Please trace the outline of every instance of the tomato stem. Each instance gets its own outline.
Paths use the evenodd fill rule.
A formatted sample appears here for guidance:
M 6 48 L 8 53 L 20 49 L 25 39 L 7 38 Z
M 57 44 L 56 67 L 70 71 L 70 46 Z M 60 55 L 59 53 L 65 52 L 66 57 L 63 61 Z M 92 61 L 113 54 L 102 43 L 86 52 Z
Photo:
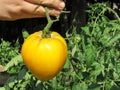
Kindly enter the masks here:
M 48 23 L 47 24 L 43 31 L 42 37 L 45 38 L 46 37 L 50 37 L 50 31 L 49 31 L 51 27 L 54 22 L 59 21 L 59 16 L 57 16 L 55 20 L 53 20 L 50 18 L 49 11 L 47 7 L 45 7 L 46 15 Z

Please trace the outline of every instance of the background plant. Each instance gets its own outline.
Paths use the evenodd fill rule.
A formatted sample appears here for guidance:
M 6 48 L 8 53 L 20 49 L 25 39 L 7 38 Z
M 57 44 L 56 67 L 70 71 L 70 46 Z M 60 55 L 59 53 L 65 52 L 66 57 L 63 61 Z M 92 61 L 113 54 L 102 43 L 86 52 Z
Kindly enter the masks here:
M 72 26 L 70 30 L 70 31 L 66 32 L 66 39 L 68 43 L 69 54 L 67 60 L 67 61 L 63 69 L 55 78 L 51 80 L 46 82 L 42 82 L 36 79 L 28 70 L 25 66 L 22 60 L 19 50 L 19 44 L 12 46 L 11 46 L 9 42 L 4 41 L 3 40 L 1 44 L 0 59 L 2 60 L 1 64 L 6 67 L 5 68 L 5 72 L 9 73 L 10 75 L 9 79 L 6 82 L 4 86 L 0 88 L 2 90 L 11 90 L 9 89 L 18 90 L 49 90 L 119 90 L 120 88 L 120 35 L 120 18 L 116 12 L 112 9 L 110 8 L 108 3 L 97 3 L 90 6 L 89 10 L 86 11 L 88 15 L 88 20 L 87 24 L 83 27 L 81 28 L 81 32 L 78 34 L 76 31 L 76 26 Z M 112 13 L 113 17 L 115 18 L 111 20 L 107 15 L 107 14 Z M 28 34 L 24 30 L 23 34 L 25 38 L 26 38 Z

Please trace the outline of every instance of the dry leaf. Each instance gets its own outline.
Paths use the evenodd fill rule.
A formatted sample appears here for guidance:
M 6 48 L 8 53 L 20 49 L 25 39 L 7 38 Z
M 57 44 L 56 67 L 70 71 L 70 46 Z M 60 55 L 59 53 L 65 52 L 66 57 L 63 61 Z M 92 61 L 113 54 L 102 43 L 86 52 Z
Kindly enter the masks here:
M 0 72 L 3 72 L 4 70 L 4 68 L 1 64 L 0 66 Z

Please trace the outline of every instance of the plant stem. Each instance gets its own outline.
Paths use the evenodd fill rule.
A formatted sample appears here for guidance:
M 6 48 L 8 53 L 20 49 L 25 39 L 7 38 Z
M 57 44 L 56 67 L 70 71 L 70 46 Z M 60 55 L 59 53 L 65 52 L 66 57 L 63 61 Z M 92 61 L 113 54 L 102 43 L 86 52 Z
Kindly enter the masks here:
M 51 19 L 49 13 L 47 6 L 46 8 L 45 6 L 46 15 L 48 23 L 47 24 L 43 31 L 42 37 L 45 38 L 46 37 L 50 37 L 50 32 L 49 31 L 51 27 L 54 22 L 59 21 L 59 16 L 54 20 Z
M 49 8 L 45 7 L 46 15 L 48 23 L 47 24 L 45 28 L 44 29 L 45 32 L 48 32 L 50 29 L 53 23 L 52 19 L 50 17 L 48 11 L 48 9 Z

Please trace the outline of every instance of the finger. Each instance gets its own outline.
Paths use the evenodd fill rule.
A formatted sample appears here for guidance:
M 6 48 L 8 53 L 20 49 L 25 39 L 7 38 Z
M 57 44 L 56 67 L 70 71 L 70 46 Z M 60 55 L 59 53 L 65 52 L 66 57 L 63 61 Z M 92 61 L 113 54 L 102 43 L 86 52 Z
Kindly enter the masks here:
M 65 3 L 61 0 L 26 0 L 26 1 L 37 4 L 42 5 L 48 7 L 54 8 L 60 10 L 64 9 L 65 5 Z
M 16 16 L 16 18 L 15 19 L 28 18 L 43 17 L 47 16 L 46 15 L 45 8 L 42 6 L 34 4 L 28 3 L 29 2 L 24 2 L 22 5 L 22 7 L 20 11 L 21 11 L 21 13 L 17 13 L 19 14 L 15 13 L 18 14 Z M 58 16 L 60 14 L 60 10 L 52 9 L 53 8 L 48 8 L 49 10 L 49 14 L 52 16 Z M 17 18 L 17 16 L 18 16 L 18 17 Z
M 27 14 L 28 13 L 35 15 L 38 15 L 42 17 L 45 16 L 45 8 L 43 6 L 39 5 L 37 5 L 25 2 L 23 6 L 23 12 L 24 10 Z M 49 14 L 53 16 L 56 16 L 60 14 L 60 10 L 57 10 L 52 8 L 48 8 L 49 10 Z

